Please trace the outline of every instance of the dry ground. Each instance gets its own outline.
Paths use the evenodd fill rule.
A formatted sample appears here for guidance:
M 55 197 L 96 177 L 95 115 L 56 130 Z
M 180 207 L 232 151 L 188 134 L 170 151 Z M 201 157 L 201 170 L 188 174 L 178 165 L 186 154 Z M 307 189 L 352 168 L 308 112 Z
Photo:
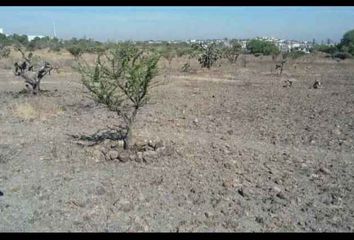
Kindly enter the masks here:
M 303 58 L 285 68 L 285 76 L 298 79 L 292 88 L 283 88 L 282 79 L 275 75 L 272 69 L 273 63 L 267 58 L 249 58 L 245 67 L 241 58 L 236 66 L 225 64 L 210 71 L 200 70 L 196 62 L 191 62 L 195 73 L 181 73 L 179 69 L 186 60 L 176 60 L 172 63 L 171 72 L 166 71 L 165 63 L 161 62 L 162 74 L 157 78 L 165 82 L 153 90 L 150 104 L 140 112 L 135 133 L 136 141 L 163 140 L 170 151 L 149 163 L 107 161 L 94 154 L 102 144 L 112 144 L 107 141 L 96 146 L 80 146 L 73 141 L 70 134 L 82 134 L 89 135 L 120 122 L 115 114 L 96 104 L 86 96 L 87 92 L 80 83 L 80 77 L 69 68 L 74 61 L 66 52 L 61 55 L 43 55 L 61 66 L 64 70 L 43 79 L 42 89 L 50 90 L 37 97 L 18 93 L 24 86 L 22 80 L 15 78 L 10 68 L 16 56 L 0 61 L 0 191 L 4 192 L 0 199 L 0 231 L 230 231 L 354 231 L 354 226 L 354 149 L 353 145 L 354 131 L 354 61 L 338 62 L 318 56 Z M 322 80 L 324 87 L 320 89 L 310 88 L 316 77 Z

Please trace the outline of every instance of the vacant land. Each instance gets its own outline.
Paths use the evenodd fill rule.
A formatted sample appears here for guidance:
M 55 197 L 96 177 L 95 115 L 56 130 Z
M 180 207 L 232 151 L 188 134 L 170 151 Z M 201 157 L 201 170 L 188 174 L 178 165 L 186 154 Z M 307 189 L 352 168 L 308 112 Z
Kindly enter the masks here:
M 286 65 L 283 77 L 276 76 L 271 58 L 242 56 L 236 65 L 224 64 L 209 71 L 200 69 L 196 61 L 191 61 L 193 73 L 183 73 L 179 70 L 187 60 L 175 59 L 169 68 L 167 62 L 161 61 L 161 74 L 156 78 L 163 83 L 152 90 L 150 104 L 140 112 L 135 132 L 135 141 L 163 141 L 166 151 L 147 162 L 107 160 L 100 151 L 101 147 L 115 148 L 115 142 L 107 139 L 93 146 L 75 140 L 71 135 L 91 135 L 100 130 L 104 132 L 118 124 L 120 120 L 115 114 L 96 104 L 88 97 L 87 90 L 81 85 L 79 75 L 70 69 L 74 61 L 68 53 L 45 55 L 48 60 L 61 67 L 61 71 L 45 78 L 41 87 L 47 91 L 36 97 L 19 92 L 25 87 L 23 81 L 14 76 L 11 67 L 16 56 L 1 60 L 0 71 L 0 192 L 0 231 L 252 231 L 354 231 L 354 62 L 350 60 L 338 62 L 318 56 L 306 56 Z M 282 87 L 285 78 L 296 78 L 292 88 Z M 323 88 L 311 89 L 316 78 L 322 80 Z

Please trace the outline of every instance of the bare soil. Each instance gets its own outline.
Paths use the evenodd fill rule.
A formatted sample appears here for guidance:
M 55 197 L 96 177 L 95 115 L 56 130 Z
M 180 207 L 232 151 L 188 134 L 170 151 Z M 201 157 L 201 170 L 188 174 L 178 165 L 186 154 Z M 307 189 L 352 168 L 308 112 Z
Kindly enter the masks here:
M 96 104 L 88 97 L 87 92 L 80 82 L 80 77 L 67 66 L 63 72 L 53 74 L 43 79 L 42 88 L 48 90 L 37 97 L 20 93 L 25 84 L 10 71 L 11 63 L 0 69 L 0 192 L 0 231 L 161 231 L 165 232 L 262 231 L 354 231 L 354 225 L 354 93 L 354 61 L 339 62 L 317 57 L 311 60 L 304 58 L 286 66 L 283 78 L 275 75 L 272 62 L 265 58 L 249 59 L 245 68 L 241 60 L 235 65 L 224 64 L 209 71 L 200 70 L 196 62 L 192 62 L 193 73 L 181 73 L 180 68 L 186 61 L 181 59 L 175 60 L 170 71 L 163 67 L 159 78 L 163 83 L 152 90 L 150 103 L 139 114 L 134 134 L 135 142 L 163 141 L 165 151 L 152 157 L 147 161 L 129 161 L 109 160 L 99 153 L 103 147 L 122 152 L 111 139 L 92 146 L 79 145 L 71 135 L 83 135 L 90 136 L 99 130 L 104 131 L 119 124 L 120 120 L 115 114 Z M 283 80 L 289 77 L 297 79 L 291 88 L 283 87 Z M 319 77 L 324 88 L 312 89 L 312 84 Z M 56 56 L 64 63 L 71 64 L 70 56 Z

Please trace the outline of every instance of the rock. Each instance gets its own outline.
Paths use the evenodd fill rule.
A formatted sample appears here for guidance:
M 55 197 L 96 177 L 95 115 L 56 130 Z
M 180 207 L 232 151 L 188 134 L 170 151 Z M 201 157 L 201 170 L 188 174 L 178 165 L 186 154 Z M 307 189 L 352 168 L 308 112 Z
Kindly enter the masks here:
M 112 150 L 110 151 L 109 151 L 107 155 L 110 160 L 114 160 L 118 158 L 119 154 L 117 151 Z
M 93 156 L 96 162 L 101 162 L 105 161 L 105 156 L 103 152 L 97 149 L 93 151 Z
M 141 152 L 137 152 L 137 155 L 135 159 L 136 162 L 142 162 L 143 160 L 143 153 Z
M 102 186 L 98 186 L 96 189 L 96 194 L 98 195 L 102 195 L 106 193 L 104 192 L 106 192 L 104 187 Z
M 199 122 L 197 118 L 196 117 L 193 121 L 193 123 L 197 125 Z
M 273 186 L 272 190 L 277 194 L 281 192 L 281 189 L 279 187 L 275 186 Z
M 340 135 L 341 133 L 341 131 L 337 128 L 331 132 L 334 132 L 332 133 L 336 135 Z
M 130 162 L 131 161 L 135 161 L 137 157 L 135 154 L 130 154 L 129 157 Z
M 205 218 L 209 218 L 213 217 L 213 214 L 210 212 L 206 212 L 203 214 L 207 217 Z
M 157 142 L 156 142 L 154 147 L 155 151 L 158 149 L 163 147 L 164 145 L 162 140 L 161 140 Z
M 286 199 L 286 198 L 283 192 L 280 192 L 276 194 L 277 197 L 281 199 Z
M 229 169 L 231 169 L 232 168 L 232 164 L 228 163 L 224 163 L 224 168 Z
M 263 224 L 264 222 L 263 218 L 261 217 L 256 217 L 255 220 L 257 223 Z
M 233 130 L 229 130 L 226 132 L 230 135 L 234 134 L 233 133 Z
M 119 201 L 120 210 L 125 211 L 123 212 L 128 212 L 132 210 L 134 207 L 132 203 L 129 201 L 124 199 Z
M 4 195 L 2 191 L 0 191 L 0 196 L 3 196 Z
M 240 188 L 238 191 L 239 194 L 243 197 L 245 197 L 245 192 L 244 194 L 243 188 Z
M 124 162 L 128 162 L 130 159 L 130 154 L 128 152 L 124 151 L 120 153 L 118 157 L 119 161 Z
M 153 140 L 149 140 L 148 142 L 148 146 L 152 149 L 155 149 L 155 144 L 151 141 Z
M 322 167 L 318 170 L 321 172 L 325 174 L 330 174 L 331 173 L 330 170 L 324 167 Z
M 154 151 L 147 151 L 143 153 L 143 160 L 148 163 L 152 162 L 157 158 L 158 154 Z

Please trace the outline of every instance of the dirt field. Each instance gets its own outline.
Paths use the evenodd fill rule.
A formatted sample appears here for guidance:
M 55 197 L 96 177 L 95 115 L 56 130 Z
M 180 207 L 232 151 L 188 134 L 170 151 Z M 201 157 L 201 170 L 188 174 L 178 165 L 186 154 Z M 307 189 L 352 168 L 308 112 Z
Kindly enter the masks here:
M 0 192 L 0 231 L 180 231 L 354 231 L 354 62 L 349 60 L 338 62 L 318 56 L 306 57 L 286 66 L 283 78 L 278 77 L 271 68 L 275 65 L 267 58 L 248 58 L 245 67 L 241 57 L 236 65 L 225 64 L 208 72 L 199 68 L 196 62 L 192 62 L 193 73 L 181 73 L 180 68 L 186 60 L 174 60 L 169 73 L 161 62 L 162 72 L 158 78 L 164 83 L 152 90 L 150 103 L 139 114 L 134 134 L 136 141 L 163 141 L 165 150 L 160 154 L 152 156 L 148 162 L 107 160 L 100 151 L 101 147 L 116 148 L 114 141 L 106 140 L 94 146 L 80 146 L 71 135 L 91 135 L 100 130 L 104 131 L 120 122 L 119 118 L 87 97 L 87 90 L 81 85 L 79 75 L 71 71 L 72 58 L 66 54 L 46 56 L 64 69 L 43 79 L 42 88 L 48 91 L 37 97 L 19 93 L 24 87 L 23 80 L 16 78 L 10 68 L 16 56 L 0 61 Z M 288 76 L 297 80 L 291 88 L 283 88 L 283 82 Z M 310 88 L 317 77 L 323 82 L 323 88 L 315 89 Z

